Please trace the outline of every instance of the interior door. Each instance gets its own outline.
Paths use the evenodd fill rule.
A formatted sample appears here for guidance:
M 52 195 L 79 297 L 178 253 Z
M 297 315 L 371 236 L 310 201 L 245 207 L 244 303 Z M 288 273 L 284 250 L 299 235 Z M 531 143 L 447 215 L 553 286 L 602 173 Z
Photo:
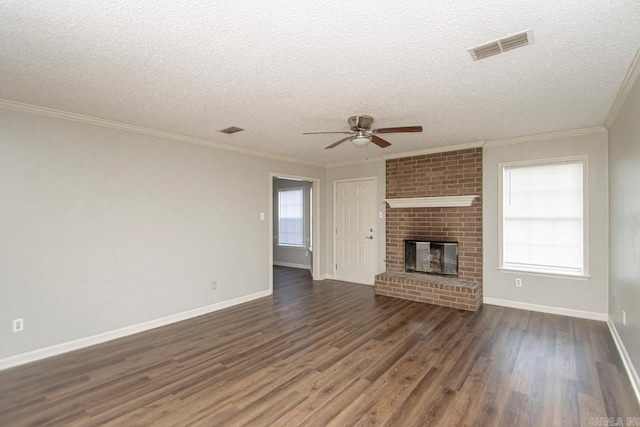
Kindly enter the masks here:
M 336 231 L 336 268 L 335 275 L 336 279 L 350 282 L 373 285 L 375 280 L 376 238 L 376 181 L 371 179 L 343 182 L 336 182 L 336 214 L 335 219 Z

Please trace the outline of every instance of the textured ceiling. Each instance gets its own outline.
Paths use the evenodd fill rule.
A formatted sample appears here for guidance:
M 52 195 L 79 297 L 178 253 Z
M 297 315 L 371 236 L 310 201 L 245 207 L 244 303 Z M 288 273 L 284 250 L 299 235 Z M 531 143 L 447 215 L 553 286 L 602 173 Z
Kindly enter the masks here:
M 347 116 L 366 113 L 375 116 L 374 127 L 424 125 L 424 133 L 386 135 L 393 145 L 383 150 L 370 144 L 369 157 L 449 145 L 601 125 L 640 43 L 640 2 L 636 0 L 537 0 L 386 1 L 376 0 L 221 1 L 92 0 L 42 1 L 0 1 L 0 98 L 108 119 L 325 164 L 362 159 L 365 150 L 347 142 L 332 150 L 323 150 L 340 135 L 301 136 L 304 131 L 347 130 Z M 535 44 L 474 63 L 466 48 L 531 28 Z M 247 130 L 230 136 L 216 130 L 236 125 Z

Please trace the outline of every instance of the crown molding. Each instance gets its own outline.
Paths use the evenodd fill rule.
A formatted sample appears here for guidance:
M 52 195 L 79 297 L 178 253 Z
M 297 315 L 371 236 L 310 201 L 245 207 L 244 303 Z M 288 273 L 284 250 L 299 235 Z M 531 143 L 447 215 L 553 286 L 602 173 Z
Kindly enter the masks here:
M 352 166 L 383 161 L 384 161 L 383 157 L 376 157 L 374 158 L 365 159 L 335 163 L 329 164 L 323 167 L 329 169 L 341 167 Z
M 492 147 L 508 145 L 531 142 L 551 140 L 562 138 L 574 137 L 579 136 L 597 133 L 607 133 L 607 130 L 601 126 L 576 129 L 552 132 L 518 137 L 514 138 L 495 140 L 486 141 L 483 147 Z
M 607 128 L 600 126 L 546 133 L 499 140 L 483 141 L 477 141 L 453 145 L 435 147 L 415 151 L 384 155 L 374 158 L 336 163 L 326 165 L 248 148 L 229 145 L 201 138 L 193 137 L 95 117 L 4 99 L 0 99 L 0 108 L 29 113 L 104 127 L 161 138 L 174 141 L 192 144 L 275 160 L 329 169 L 363 164 L 393 159 L 424 155 L 482 147 L 490 147 L 579 136 L 595 133 L 607 133 Z M 625 99 L 640 71 L 640 55 L 637 55 L 616 99 L 615 105 L 623 91 Z
M 603 124 L 606 129 L 610 128 L 615 120 L 621 108 L 625 102 L 630 92 L 640 73 L 640 49 L 638 49 L 631 63 L 623 81 L 616 95 Z
M 247 148 L 220 143 L 201 138 L 193 137 L 144 127 L 90 116 L 86 115 L 33 105 L 5 99 L 0 99 L 0 108 L 30 113 L 55 118 L 88 124 L 135 133 L 147 135 L 180 142 L 198 145 L 260 157 L 276 160 L 318 167 L 326 167 L 320 164 L 280 155 Z
M 426 149 L 408 152 L 387 155 L 383 155 L 382 158 L 385 160 L 409 157 L 425 155 L 445 152 L 462 150 L 474 148 L 483 147 L 484 145 L 484 141 L 476 141 L 472 142 L 454 145 L 434 147 Z

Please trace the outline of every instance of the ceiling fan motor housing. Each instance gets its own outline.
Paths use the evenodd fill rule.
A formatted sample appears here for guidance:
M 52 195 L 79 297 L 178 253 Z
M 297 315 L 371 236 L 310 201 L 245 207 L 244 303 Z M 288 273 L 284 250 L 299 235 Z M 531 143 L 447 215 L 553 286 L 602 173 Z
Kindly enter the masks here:
M 352 131 L 356 131 L 362 129 L 368 130 L 370 128 L 374 118 L 370 116 L 366 115 L 356 115 L 358 116 L 353 116 L 348 119 L 349 125 Z

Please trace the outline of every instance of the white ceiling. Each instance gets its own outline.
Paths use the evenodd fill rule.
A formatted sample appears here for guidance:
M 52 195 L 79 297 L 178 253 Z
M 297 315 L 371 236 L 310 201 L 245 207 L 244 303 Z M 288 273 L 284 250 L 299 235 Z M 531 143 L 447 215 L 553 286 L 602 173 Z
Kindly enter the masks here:
M 513 0 L 407 1 L 357 0 L 240 1 L 204 0 L 163 1 L 153 0 L 59 0 L 37 1 L 0 1 L 0 98 L 74 112 L 326 164 L 362 159 L 365 150 L 347 142 L 332 150 L 323 150 L 341 135 L 301 136 L 304 131 L 347 130 L 347 116 L 366 113 L 375 116 L 374 127 L 424 125 L 425 133 L 385 135 L 393 145 L 383 150 L 370 144 L 369 157 L 435 147 L 601 125 L 640 43 L 640 0 Z M 466 48 L 531 28 L 535 44 L 474 63 Z M 247 129 L 231 136 L 216 131 L 231 125 Z

